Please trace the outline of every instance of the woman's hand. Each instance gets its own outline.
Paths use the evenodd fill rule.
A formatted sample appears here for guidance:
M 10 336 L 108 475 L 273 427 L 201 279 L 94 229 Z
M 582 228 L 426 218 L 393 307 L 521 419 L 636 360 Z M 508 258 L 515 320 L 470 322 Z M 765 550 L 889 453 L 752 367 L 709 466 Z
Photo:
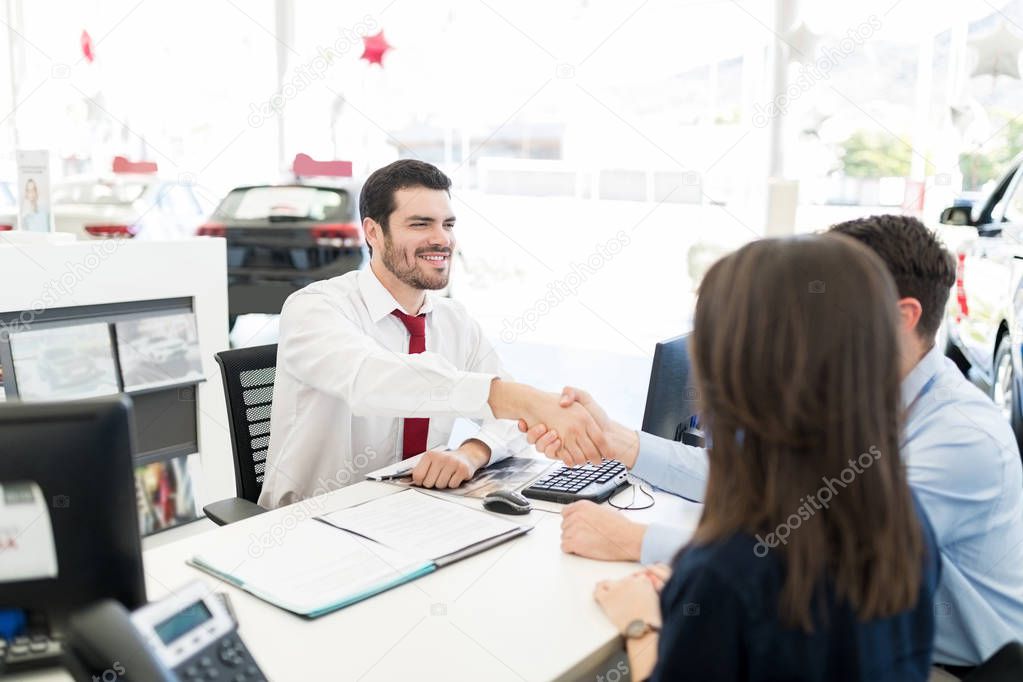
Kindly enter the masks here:
M 644 570 L 638 573 L 644 575 L 649 580 L 658 594 L 660 594 L 664 586 L 671 576 L 672 572 L 671 568 L 667 565 L 662 563 L 658 563 L 647 566 Z
M 644 570 L 618 580 L 602 581 L 597 584 L 594 594 L 596 600 L 612 623 L 620 633 L 624 633 L 628 625 L 633 621 L 639 619 L 656 626 L 661 626 L 661 617 L 658 593 Z

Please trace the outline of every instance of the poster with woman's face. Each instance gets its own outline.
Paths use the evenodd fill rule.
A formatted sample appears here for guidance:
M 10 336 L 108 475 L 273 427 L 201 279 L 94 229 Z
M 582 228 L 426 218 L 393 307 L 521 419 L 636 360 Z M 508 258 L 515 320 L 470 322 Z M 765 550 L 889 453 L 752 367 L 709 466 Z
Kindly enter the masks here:
M 16 153 L 18 172 L 19 229 L 36 232 L 51 232 L 49 152 L 45 150 L 20 150 Z

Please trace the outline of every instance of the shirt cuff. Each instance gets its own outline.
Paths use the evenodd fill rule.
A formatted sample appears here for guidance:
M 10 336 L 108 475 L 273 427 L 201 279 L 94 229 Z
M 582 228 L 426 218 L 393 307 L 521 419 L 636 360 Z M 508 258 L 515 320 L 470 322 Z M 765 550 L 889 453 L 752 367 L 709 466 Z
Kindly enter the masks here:
M 682 529 L 663 524 L 650 524 L 645 531 L 641 546 L 641 564 L 648 565 L 658 563 L 672 564 L 674 557 L 685 543 L 685 533 Z
M 531 449 L 524 435 L 519 430 L 516 422 L 509 420 L 483 420 L 478 432 L 466 440 L 477 440 L 487 445 L 490 449 L 491 453 L 488 465 L 493 464 L 509 457 L 523 454 Z
M 631 470 L 632 474 L 656 486 L 666 478 L 667 469 L 671 453 L 672 442 L 652 435 L 642 431 L 638 431 L 639 444 L 637 457 Z
M 495 419 L 493 412 L 489 404 L 491 385 L 494 379 L 499 378 L 495 375 L 465 372 L 455 382 L 450 394 L 450 404 L 453 411 L 466 418 L 481 419 Z
M 488 461 L 488 465 L 504 459 L 508 456 L 508 449 L 506 444 L 503 439 L 493 434 L 485 432 L 485 428 L 481 428 L 478 432 L 466 440 L 476 440 L 485 444 L 490 450 L 490 457 Z

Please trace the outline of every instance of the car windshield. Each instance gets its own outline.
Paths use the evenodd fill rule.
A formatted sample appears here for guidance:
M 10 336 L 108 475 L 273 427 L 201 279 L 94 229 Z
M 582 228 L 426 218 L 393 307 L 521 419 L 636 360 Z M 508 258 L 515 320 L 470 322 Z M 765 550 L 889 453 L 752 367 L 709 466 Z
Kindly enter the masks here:
M 217 212 L 223 219 L 244 220 L 310 220 L 314 221 L 343 220 L 348 219 L 348 194 L 343 190 L 325 188 L 286 186 L 263 186 L 251 188 L 233 190 L 223 201 Z
M 140 182 L 96 181 L 92 182 L 69 183 L 56 186 L 53 191 L 53 203 L 58 204 L 101 204 L 105 205 L 120 204 L 130 204 L 141 197 L 147 188 L 147 184 Z

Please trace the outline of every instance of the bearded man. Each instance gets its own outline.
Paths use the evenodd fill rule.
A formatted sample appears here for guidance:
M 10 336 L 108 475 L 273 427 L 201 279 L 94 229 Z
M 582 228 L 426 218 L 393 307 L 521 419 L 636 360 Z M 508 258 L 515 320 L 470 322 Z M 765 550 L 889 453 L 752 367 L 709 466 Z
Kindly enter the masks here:
M 359 196 L 362 225 L 371 255 L 369 268 L 312 284 L 290 296 L 282 309 L 265 478 L 258 504 L 267 508 L 282 506 L 361 480 L 366 473 L 422 453 L 412 472 L 413 483 L 426 487 L 457 488 L 479 469 L 523 447 L 515 418 L 530 424 L 558 423 L 558 433 L 569 433 L 567 448 L 583 457 L 597 457 L 607 449 L 602 431 L 579 404 L 568 410 L 558 407 L 559 397 L 510 380 L 478 324 L 458 302 L 432 293 L 447 286 L 455 244 L 455 217 L 450 200 L 450 179 L 434 165 L 407 158 L 377 170 L 367 180 Z M 456 417 L 475 420 L 480 430 L 453 450 L 446 449 Z

